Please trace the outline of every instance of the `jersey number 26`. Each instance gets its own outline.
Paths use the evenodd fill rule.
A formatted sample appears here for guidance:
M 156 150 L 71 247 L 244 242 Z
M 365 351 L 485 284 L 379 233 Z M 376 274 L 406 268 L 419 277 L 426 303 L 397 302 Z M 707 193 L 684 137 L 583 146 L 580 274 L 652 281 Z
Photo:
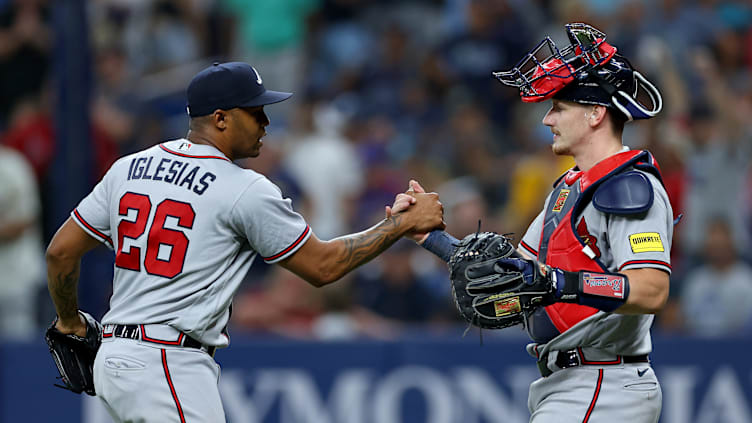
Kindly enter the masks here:
M 187 229 L 193 228 L 195 212 L 190 204 L 169 199 L 165 199 L 157 205 L 153 221 L 148 232 L 146 251 L 143 260 L 143 265 L 147 273 L 168 278 L 172 278 L 182 272 L 189 240 L 183 231 L 169 229 L 164 226 L 168 216 L 177 219 L 177 226 Z M 141 271 L 141 247 L 131 246 L 129 252 L 123 252 L 123 246 L 124 238 L 139 239 L 146 231 L 152 205 L 149 196 L 135 193 L 127 192 L 120 199 L 118 212 L 119 216 L 127 217 L 129 210 L 136 210 L 135 221 L 121 220 L 117 227 L 118 245 L 116 254 L 115 265 L 121 268 L 137 271 Z M 170 247 L 169 260 L 159 258 L 160 246 Z

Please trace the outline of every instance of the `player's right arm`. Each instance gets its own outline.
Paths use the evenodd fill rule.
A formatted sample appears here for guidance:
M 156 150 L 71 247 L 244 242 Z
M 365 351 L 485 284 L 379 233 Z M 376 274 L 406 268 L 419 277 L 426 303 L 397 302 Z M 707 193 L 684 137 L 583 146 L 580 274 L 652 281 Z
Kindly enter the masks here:
M 48 283 L 48 288 L 59 318 L 57 325 L 58 330 L 64 333 L 75 333 L 84 337 L 86 333 L 86 326 L 80 319 L 78 311 L 77 294 L 81 259 L 84 254 L 100 244 L 98 240 L 90 236 L 69 217 L 54 236 L 46 252 Z
M 424 233 L 434 229 L 442 229 L 446 226 L 443 221 L 443 208 L 436 193 L 416 194 L 416 202 L 405 212 L 391 215 L 367 230 L 326 241 L 322 241 L 312 234 L 305 244 L 290 257 L 278 263 L 315 286 L 321 286 L 334 282 L 349 272 L 377 256 L 404 235 L 410 233 Z
M 229 214 L 229 222 L 234 231 L 248 240 L 250 246 L 267 263 L 278 263 L 315 286 L 322 286 L 335 281 L 354 269 L 377 256 L 405 234 L 444 228 L 443 209 L 436 193 L 422 193 L 407 211 L 397 214 L 388 214 L 386 218 L 367 230 L 326 241 L 318 239 L 300 214 L 294 211 L 290 199 L 283 198 L 281 190 L 269 180 L 254 173 L 247 173 L 253 179 L 236 200 Z
M 81 259 L 84 254 L 102 243 L 111 248 L 113 244 L 111 237 L 109 215 L 108 210 L 110 186 L 113 180 L 113 175 L 123 170 L 122 164 L 124 159 L 119 159 L 110 169 L 102 179 L 80 203 L 54 235 L 46 251 L 48 288 L 58 315 L 57 329 L 64 333 L 75 333 L 81 336 L 86 335 L 86 324 L 82 321 L 78 312 L 77 292 Z

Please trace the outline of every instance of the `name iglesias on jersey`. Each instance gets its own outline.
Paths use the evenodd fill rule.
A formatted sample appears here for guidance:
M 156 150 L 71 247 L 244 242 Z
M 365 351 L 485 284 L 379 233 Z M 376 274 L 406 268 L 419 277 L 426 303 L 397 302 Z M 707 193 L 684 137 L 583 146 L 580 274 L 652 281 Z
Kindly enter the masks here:
M 168 158 L 162 158 L 150 174 L 154 157 L 139 157 L 133 159 L 130 164 L 127 180 L 134 180 L 138 179 L 145 180 L 159 181 L 176 185 L 182 187 L 199 195 L 203 194 L 209 186 L 210 183 L 216 180 L 216 175 L 210 172 L 203 172 L 199 165 L 194 165 L 193 168 L 187 171 L 190 163 L 177 160 L 173 160 Z M 197 176 L 201 173 L 200 177 Z

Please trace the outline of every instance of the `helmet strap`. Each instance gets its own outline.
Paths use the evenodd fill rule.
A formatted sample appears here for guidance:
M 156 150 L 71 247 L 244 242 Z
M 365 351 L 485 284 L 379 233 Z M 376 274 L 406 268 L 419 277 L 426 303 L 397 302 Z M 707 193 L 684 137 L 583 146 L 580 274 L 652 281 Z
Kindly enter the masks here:
M 616 88 L 615 86 L 596 74 L 591 75 L 598 84 L 607 94 L 611 96 L 611 101 L 614 106 L 626 116 L 628 121 L 652 118 L 662 110 L 662 98 L 657 88 L 638 72 L 633 70 L 636 81 L 638 93 L 640 88 L 647 92 L 651 100 L 652 105 L 651 109 L 647 109 L 641 104 L 630 94 Z

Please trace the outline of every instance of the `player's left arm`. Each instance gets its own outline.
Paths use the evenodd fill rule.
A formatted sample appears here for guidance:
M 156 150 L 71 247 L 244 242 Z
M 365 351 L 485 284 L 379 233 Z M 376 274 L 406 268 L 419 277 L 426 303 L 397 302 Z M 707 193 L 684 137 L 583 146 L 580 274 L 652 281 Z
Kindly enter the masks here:
M 653 268 L 640 268 L 638 269 L 623 270 L 621 273 L 627 277 L 630 287 L 629 295 L 626 302 L 614 311 L 615 313 L 626 314 L 653 314 L 659 312 L 666 304 L 669 294 L 669 275 L 666 271 Z
M 632 206 L 638 206 L 645 211 L 634 215 L 624 215 L 617 213 L 609 216 L 608 229 L 608 236 L 614 263 L 619 273 L 625 276 L 628 284 L 628 295 L 625 302 L 613 311 L 622 314 L 653 314 L 659 312 L 665 305 L 668 299 L 670 282 L 670 255 L 673 231 L 673 214 L 666 191 L 654 176 L 632 175 L 623 179 L 632 181 L 629 190 L 633 195 L 652 191 L 653 202 L 648 205 L 630 204 Z M 601 199 L 600 205 L 608 200 Z M 635 195 L 637 199 L 645 195 Z
M 77 292 L 80 270 L 80 260 L 84 254 L 99 245 L 100 241 L 92 237 L 69 217 L 64 224 L 60 227 L 47 248 L 46 255 L 48 283 L 48 288 L 59 318 L 57 324 L 57 329 L 64 333 L 75 333 L 81 336 L 86 336 L 86 325 L 81 319 L 78 312 Z
M 552 297 L 547 301 L 574 303 L 591 307 L 607 312 L 626 314 L 651 314 L 659 312 L 667 302 L 669 286 L 671 240 L 673 231 L 672 211 L 665 191 L 658 180 L 651 176 L 630 172 L 613 178 L 609 185 L 605 184 L 595 193 L 592 204 L 595 209 L 601 212 L 605 222 L 607 241 L 612 256 L 609 263 L 604 263 L 610 271 L 571 271 L 540 264 L 528 254 L 522 254 L 523 260 L 515 258 L 500 259 L 496 266 L 507 271 L 523 273 L 528 283 L 550 291 Z

